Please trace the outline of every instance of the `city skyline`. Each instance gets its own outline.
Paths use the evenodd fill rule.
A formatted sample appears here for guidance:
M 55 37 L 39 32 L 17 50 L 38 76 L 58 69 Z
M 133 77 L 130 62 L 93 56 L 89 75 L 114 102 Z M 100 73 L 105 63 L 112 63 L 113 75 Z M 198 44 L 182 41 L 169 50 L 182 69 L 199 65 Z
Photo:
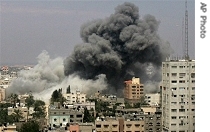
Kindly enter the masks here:
M 1 44 L 0 59 L 1 65 L 30 64 L 37 64 L 37 56 L 44 50 L 46 50 L 52 58 L 61 57 L 65 59 L 67 57 L 71 54 L 75 46 L 75 45 L 83 43 L 80 37 L 80 28 L 85 23 L 97 19 L 104 19 L 114 13 L 115 7 L 126 2 L 126 1 L 102 1 L 98 2 L 94 1 L 29 1 L 1 1 Z M 183 56 L 184 51 L 183 44 L 183 21 L 185 13 L 185 0 L 176 1 L 172 0 L 166 1 L 159 1 L 155 0 L 147 1 L 138 1 L 126 0 L 129 2 L 134 3 L 139 9 L 140 18 L 147 14 L 153 15 L 160 21 L 158 33 L 164 41 L 169 41 L 174 51 L 173 56 Z M 195 58 L 195 7 L 195 1 L 191 0 L 188 0 L 187 6 L 188 12 L 189 55 L 191 59 Z

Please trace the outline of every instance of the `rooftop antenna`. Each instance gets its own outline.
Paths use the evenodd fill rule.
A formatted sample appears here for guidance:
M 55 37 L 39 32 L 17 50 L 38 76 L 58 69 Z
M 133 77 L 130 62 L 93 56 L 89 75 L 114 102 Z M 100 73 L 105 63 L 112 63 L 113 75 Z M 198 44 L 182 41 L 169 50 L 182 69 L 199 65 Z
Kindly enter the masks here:
M 185 5 L 185 60 L 189 60 L 188 49 L 188 17 L 187 4 L 187 0 L 186 0 Z
M 183 16 L 182 25 L 182 50 L 183 56 L 182 54 L 182 59 L 185 59 L 185 51 L 184 40 L 184 36 L 183 38 L 184 34 L 184 18 Z

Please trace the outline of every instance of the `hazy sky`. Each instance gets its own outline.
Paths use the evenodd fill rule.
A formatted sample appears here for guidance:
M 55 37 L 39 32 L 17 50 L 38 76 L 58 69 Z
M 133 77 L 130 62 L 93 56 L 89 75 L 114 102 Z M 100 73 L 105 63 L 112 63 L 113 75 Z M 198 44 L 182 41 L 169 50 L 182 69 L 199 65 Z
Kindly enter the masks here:
M 48 52 L 52 58 L 58 57 L 59 56 L 65 58 L 71 54 L 76 44 L 79 44 L 83 41 L 80 37 L 80 29 L 81 25 L 89 21 L 106 18 L 115 12 L 115 7 L 125 2 L 124 0 L 114 0 L 116 1 L 106 0 L 82 0 L 78 1 L 68 0 L 59 0 L 55 1 L 45 0 L 37 0 L 7 1 L 1 0 L 0 21 L 1 19 L 0 27 L 1 35 L 0 50 L 0 65 L 30 64 L 37 64 L 37 57 L 44 49 Z M 169 41 L 174 51 L 174 56 L 183 56 L 183 41 L 184 37 L 182 28 L 183 26 L 183 21 L 185 13 L 185 0 L 127 0 L 127 2 L 131 2 L 139 7 L 139 13 L 142 18 L 145 14 L 150 14 L 156 17 L 156 19 L 160 21 L 159 32 L 160 37 L 165 41 Z M 188 28 L 189 50 L 189 55 L 193 60 L 195 57 L 195 0 L 188 0 Z

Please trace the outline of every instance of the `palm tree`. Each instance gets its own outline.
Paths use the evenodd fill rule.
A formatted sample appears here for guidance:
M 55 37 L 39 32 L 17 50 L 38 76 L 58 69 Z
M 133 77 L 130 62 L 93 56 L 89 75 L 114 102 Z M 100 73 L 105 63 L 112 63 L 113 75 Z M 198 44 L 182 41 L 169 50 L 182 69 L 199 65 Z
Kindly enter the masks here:
M 27 112 L 27 120 L 25 121 L 28 121 L 29 109 L 32 105 L 33 107 L 33 105 L 35 101 L 32 95 L 28 95 L 30 96 L 25 99 L 27 100 L 25 100 L 28 111 Z
M 12 105 L 12 102 L 14 107 L 15 107 L 17 102 L 18 102 L 18 96 L 19 95 L 15 94 L 12 93 L 9 98 Z
M 21 112 L 22 111 L 18 109 L 14 109 L 14 113 L 12 115 L 14 119 L 15 122 L 19 122 L 21 118 L 22 119 L 23 119 L 23 115 L 22 117 L 23 113 Z

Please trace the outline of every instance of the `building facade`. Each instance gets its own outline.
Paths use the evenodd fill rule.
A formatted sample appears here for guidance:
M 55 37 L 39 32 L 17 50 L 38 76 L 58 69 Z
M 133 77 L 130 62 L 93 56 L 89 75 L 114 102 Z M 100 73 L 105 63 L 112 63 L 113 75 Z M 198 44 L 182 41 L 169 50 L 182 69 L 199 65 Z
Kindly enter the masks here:
M 66 127 L 66 124 L 69 123 L 82 123 L 83 121 L 84 113 L 83 115 L 83 110 L 75 108 L 72 109 L 67 107 L 63 107 L 58 104 L 60 103 L 56 104 L 55 102 L 55 105 L 49 106 L 48 111 L 48 118 L 49 126 L 53 129 L 55 128 Z
M 140 78 L 137 78 L 133 77 L 132 80 L 125 81 L 124 84 L 125 84 L 124 87 L 124 97 L 125 101 L 129 102 L 130 103 L 135 103 L 139 102 L 142 97 L 144 97 L 144 85 L 140 83 Z
M 195 61 L 193 60 L 167 60 L 164 62 L 162 62 L 162 82 L 161 91 L 161 100 L 162 116 L 163 130 L 165 132 L 194 132 L 195 130 Z
M 66 93 L 62 95 L 65 97 L 66 101 L 67 104 L 82 103 L 86 102 L 86 94 L 79 92 L 81 91 L 76 91 L 76 93 L 71 92 L 73 93 Z
M 145 94 L 145 102 L 149 104 L 151 106 L 158 106 L 160 102 L 160 94 L 159 93 L 155 93 L 153 94 Z

